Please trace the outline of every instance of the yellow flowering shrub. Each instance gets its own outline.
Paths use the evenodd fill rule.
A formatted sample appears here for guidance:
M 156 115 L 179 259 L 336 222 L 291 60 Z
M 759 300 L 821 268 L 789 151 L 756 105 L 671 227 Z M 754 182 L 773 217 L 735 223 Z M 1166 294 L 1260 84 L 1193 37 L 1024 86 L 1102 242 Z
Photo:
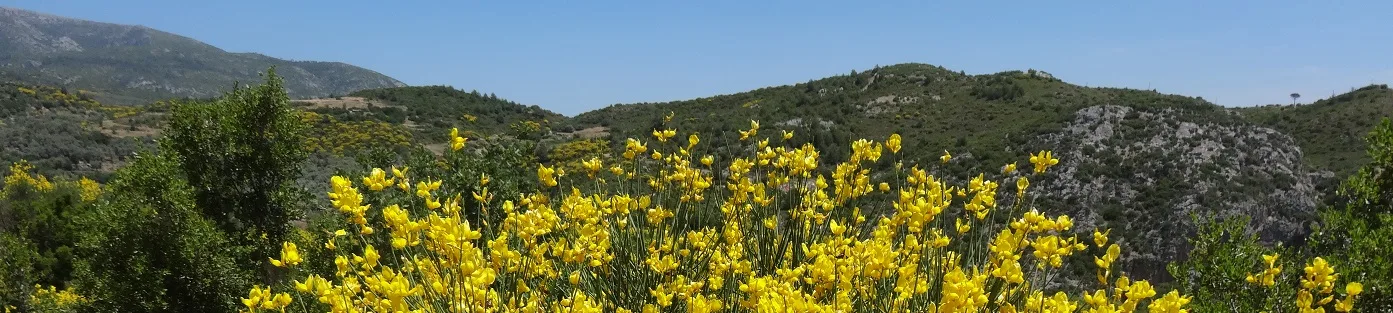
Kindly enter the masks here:
M 96 107 L 96 109 L 104 113 L 105 113 L 113 119 L 121 119 L 134 116 L 140 114 L 141 110 L 139 107 L 118 105 L 101 105 Z
M 582 175 L 567 175 L 565 169 L 540 164 L 536 172 L 541 188 L 524 195 L 495 195 L 488 190 L 489 177 L 480 177 L 480 191 L 454 195 L 434 177 L 410 177 L 406 171 L 374 169 L 358 186 L 352 178 L 336 176 L 331 179 L 330 204 L 343 216 L 344 226 L 322 244 L 334 257 L 302 260 L 296 245 L 285 244 L 280 259 L 269 260 L 291 276 L 294 293 L 284 296 L 257 285 L 243 301 L 247 310 L 503 312 L 1084 312 L 1186 312 L 1190 298 L 1175 291 L 1163 292 L 1112 267 L 1122 248 L 1116 243 L 1108 244 L 1107 231 L 1094 231 L 1090 242 L 1077 238 L 1071 217 L 1046 215 L 1031 205 L 1031 180 L 1060 161 L 1047 150 L 1029 156 L 1033 171 L 1017 172 L 1011 163 L 1000 173 L 980 174 L 958 186 L 932 174 L 936 164 L 915 164 L 902 160 L 899 134 L 883 142 L 855 140 L 848 160 L 826 169 L 813 145 L 785 146 L 758 137 L 759 124 L 752 120 L 750 129 L 740 131 L 736 155 L 709 156 L 695 134 L 682 143 L 676 130 L 657 130 L 652 141 L 630 138 L 612 165 L 595 158 L 581 163 Z M 1045 287 L 1066 271 L 1066 258 L 1093 258 L 1098 282 L 1075 295 Z M 333 264 L 333 275 L 322 276 L 299 269 L 297 263 Z M 1312 296 L 1329 294 L 1328 277 L 1311 276 Z M 466 210 L 479 212 L 482 223 L 469 223 Z M 479 207 L 462 207 L 462 197 L 472 197 Z M 418 180 L 415 187 L 392 182 Z M 787 142 L 794 133 L 774 137 Z M 945 151 L 940 161 L 949 162 L 952 156 Z
M 1339 276 L 1335 271 L 1334 267 L 1321 257 L 1314 257 L 1303 269 L 1296 290 L 1296 297 L 1293 302 L 1295 310 L 1302 313 L 1327 312 L 1331 309 L 1336 312 L 1351 312 L 1354 307 L 1354 301 L 1363 291 L 1363 285 L 1358 282 L 1349 282 L 1345 284 L 1343 297 L 1337 299 L 1335 286 Z M 1276 284 L 1278 275 L 1282 273 L 1282 267 L 1275 264 L 1280 255 L 1262 255 L 1264 268 L 1256 273 L 1250 274 L 1245 278 L 1247 282 L 1265 288 L 1283 288 Z M 1273 310 L 1272 305 L 1268 305 L 1267 310 Z M 1269 294 L 1275 294 L 1280 293 L 1274 291 Z
M 18 188 L 25 186 L 32 188 L 40 192 L 46 192 L 54 190 L 54 184 L 48 180 L 48 178 L 40 174 L 31 174 L 30 171 L 33 170 L 33 166 L 25 160 L 20 161 L 12 164 L 9 169 L 10 173 L 4 177 L 4 189 L 0 190 L 0 194 L 9 195 Z
M 90 202 L 95 200 L 101 196 L 101 185 L 93 180 L 83 177 L 78 180 L 77 185 L 79 192 L 80 199 L 86 202 Z
M 600 160 L 605 157 L 609 150 L 610 143 L 606 140 L 598 139 L 580 139 L 558 144 L 547 154 L 552 163 L 569 171 L 578 171 L 590 168 L 592 164 L 599 164 Z
M 307 125 L 313 125 L 306 137 L 304 143 L 304 149 L 313 152 L 322 152 L 337 155 L 342 155 L 347 152 L 362 150 L 374 147 L 396 148 L 409 146 L 411 135 L 406 129 L 386 122 L 369 120 L 365 121 L 341 121 L 332 116 L 309 112 L 300 112 L 300 120 Z
M 45 175 L 31 173 L 34 167 L 24 159 L 18 162 L 12 163 L 9 169 L 10 173 L 4 177 L 3 184 L 4 188 L 0 191 L 0 195 L 8 196 L 17 190 L 16 188 L 27 187 L 39 192 L 51 192 L 55 190 L 57 184 L 74 187 L 78 191 L 79 199 L 85 202 L 95 201 L 101 194 L 101 184 L 91 179 L 84 177 L 80 177 L 75 181 L 60 179 L 56 181 L 50 181 Z
M 77 312 L 79 308 L 86 304 L 89 301 L 71 288 L 67 289 L 59 290 L 55 286 L 50 286 L 46 288 L 40 285 L 34 285 L 34 291 L 30 296 L 28 303 L 29 309 L 34 312 Z

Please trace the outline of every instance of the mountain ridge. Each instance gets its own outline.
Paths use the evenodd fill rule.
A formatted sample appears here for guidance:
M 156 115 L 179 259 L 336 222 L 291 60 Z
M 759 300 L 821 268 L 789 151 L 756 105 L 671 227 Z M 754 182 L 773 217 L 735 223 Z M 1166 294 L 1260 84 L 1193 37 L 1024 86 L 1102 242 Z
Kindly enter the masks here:
M 881 67 L 794 84 L 682 101 L 613 105 L 571 118 L 572 128 L 607 127 L 612 142 L 628 137 L 643 139 L 654 128 L 675 128 L 681 131 L 715 135 L 714 143 L 756 119 L 764 128 L 793 130 L 795 146 L 807 142 L 819 147 L 827 167 L 841 161 L 854 138 L 881 140 L 892 133 L 901 134 L 907 155 L 896 156 L 909 164 L 934 167 L 942 177 L 969 177 L 1000 172 L 999 165 L 1022 161 L 1022 157 L 1040 150 L 1054 150 L 1061 159 L 1060 168 L 1044 177 L 1032 177 L 1045 191 L 1037 201 L 1040 209 L 1075 217 L 1081 236 L 1094 228 L 1112 229 L 1129 253 L 1121 258 L 1122 268 L 1140 277 L 1162 281 L 1170 279 L 1163 265 L 1183 257 L 1196 226 L 1191 216 L 1252 217 L 1250 227 L 1268 242 L 1292 242 L 1303 237 L 1323 194 L 1318 182 L 1330 172 L 1309 166 L 1292 136 L 1245 119 L 1242 113 L 1195 97 L 1124 88 L 1086 87 L 1067 83 L 1044 71 L 1031 70 L 972 75 L 928 64 L 909 63 Z M 940 165 L 938 158 L 946 151 L 953 154 L 952 162 Z M 662 121 L 669 113 L 675 116 L 670 124 Z
M 205 98 L 217 96 L 235 83 L 250 84 L 260 81 L 260 73 L 274 65 L 285 79 L 287 89 L 293 97 L 304 98 L 346 94 L 358 90 L 387 87 L 403 87 L 404 83 L 375 71 L 339 62 L 332 62 L 279 59 L 255 52 L 230 52 L 192 38 L 147 27 L 91 21 L 14 8 L 0 7 L 0 38 L 5 44 L 0 46 L 0 71 L 7 72 L 6 76 L 37 84 L 56 85 L 90 90 L 107 103 L 132 104 L 146 103 L 169 98 Z

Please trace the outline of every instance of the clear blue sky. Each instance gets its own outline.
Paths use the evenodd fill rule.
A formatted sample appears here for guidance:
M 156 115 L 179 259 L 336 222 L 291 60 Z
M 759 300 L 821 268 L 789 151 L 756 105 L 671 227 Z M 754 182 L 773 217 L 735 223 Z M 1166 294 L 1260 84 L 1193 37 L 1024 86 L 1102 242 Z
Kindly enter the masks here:
M 679 100 L 793 83 L 885 65 L 909 62 L 928 63 L 977 74 L 1034 67 L 1076 84 L 1156 89 L 1161 92 L 1200 96 L 1227 107 L 1289 102 L 1288 93 L 1300 92 L 1304 103 L 1370 83 L 1393 83 L 1393 1 L 1150 1 L 1040 1 L 1018 2 L 972 1 L 637 1 L 624 3 L 600 1 L 407 1 L 396 4 L 380 1 L 194 1 L 0 0 L 0 4 L 85 19 L 147 26 L 195 38 L 230 51 L 256 52 L 287 59 L 341 61 L 382 72 L 412 85 L 449 85 L 466 90 L 475 89 L 570 115 L 616 103 Z

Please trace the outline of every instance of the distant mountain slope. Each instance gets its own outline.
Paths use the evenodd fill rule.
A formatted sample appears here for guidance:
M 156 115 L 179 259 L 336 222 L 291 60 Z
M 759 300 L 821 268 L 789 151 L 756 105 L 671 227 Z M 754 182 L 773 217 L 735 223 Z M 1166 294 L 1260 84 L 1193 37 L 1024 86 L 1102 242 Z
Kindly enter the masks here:
M 1337 177 L 1344 177 L 1358 170 L 1359 166 L 1369 162 L 1365 149 L 1365 137 L 1382 119 L 1393 116 L 1393 90 L 1383 84 L 1368 86 L 1309 104 L 1260 106 L 1235 109 L 1252 122 L 1276 129 L 1293 136 L 1304 150 L 1309 164 L 1335 173 Z
M 1023 160 L 1028 153 L 1050 148 L 1062 157 L 1060 168 L 1047 177 L 1031 179 L 1041 184 L 1044 194 L 1036 203 L 1039 208 L 1076 216 L 1078 231 L 1087 232 L 1096 227 L 1114 229 L 1125 245 L 1124 268 L 1138 277 L 1169 280 L 1163 265 L 1188 251 L 1186 238 L 1195 230 L 1190 215 L 1247 216 L 1266 240 L 1283 241 L 1300 238 L 1320 196 L 1312 180 L 1318 175 L 1302 163 L 1302 150 L 1290 136 L 1249 122 L 1234 112 L 1201 99 L 1132 89 L 1082 87 L 1066 83 L 1042 71 L 1013 71 L 987 75 L 969 75 L 926 64 L 901 64 L 801 83 L 686 101 L 616 105 L 574 116 L 572 128 L 604 126 L 618 139 L 628 137 L 643 138 L 670 113 L 674 113 L 673 126 L 684 132 L 703 132 L 703 142 L 734 141 L 733 131 L 748 128 L 749 120 L 757 120 L 773 135 L 780 129 L 795 130 L 795 144 L 815 142 L 826 161 L 839 162 L 849 151 L 849 141 L 860 137 L 882 140 L 893 131 L 903 135 L 908 159 L 937 169 L 940 175 L 952 178 L 998 173 L 1002 164 Z M 936 165 L 944 149 L 954 153 L 953 163 Z M 1090 273 L 1075 273 L 1085 280 Z
M 174 97 L 204 98 L 217 96 L 238 81 L 247 84 L 259 82 L 258 73 L 276 65 L 292 97 L 311 97 L 350 93 L 362 89 L 405 86 L 402 82 L 373 71 L 338 62 L 289 61 L 252 53 L 231 53 L 193 39 L 141 26 L 112 24 L 62 17 L 18 9 L 0 7 L 0 74 L 0 78 L 17 79 L 33 83 L 89 90 L 106 103 L 133 104 Z

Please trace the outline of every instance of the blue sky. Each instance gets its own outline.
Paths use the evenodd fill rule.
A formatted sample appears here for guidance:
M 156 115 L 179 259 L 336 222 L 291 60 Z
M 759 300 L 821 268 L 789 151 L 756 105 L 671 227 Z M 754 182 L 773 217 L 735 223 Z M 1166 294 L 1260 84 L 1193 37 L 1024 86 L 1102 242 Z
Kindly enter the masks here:
M 617 103 L 679 100 L 794 83 L 884 65 L 911 62 L 928 63 L 976 74 L 1028 68 L 1041 69 L 1074 84 L 1157 89 L 1161 92 L 1200 96 L 1227 107 L 1289 102 L 1288 93 L 1300 92 L 1304 103 L 1372 83 L 1393 83 L 1393 1 L 1041 1 L 1019 2 L 991 1 L 658 1 L 611 2 L 605 1 L 409 1 L 390 5 L 383 1 L 196 1 L 0 0 L 3 5 L 98 21 L 143 25 L 195 38 L 233 52 L 256 52 L 287 59 L 341 61 L 382 72 L 412 85 L 449 85 L 466 90 L 474 89 L 571 115 Z

